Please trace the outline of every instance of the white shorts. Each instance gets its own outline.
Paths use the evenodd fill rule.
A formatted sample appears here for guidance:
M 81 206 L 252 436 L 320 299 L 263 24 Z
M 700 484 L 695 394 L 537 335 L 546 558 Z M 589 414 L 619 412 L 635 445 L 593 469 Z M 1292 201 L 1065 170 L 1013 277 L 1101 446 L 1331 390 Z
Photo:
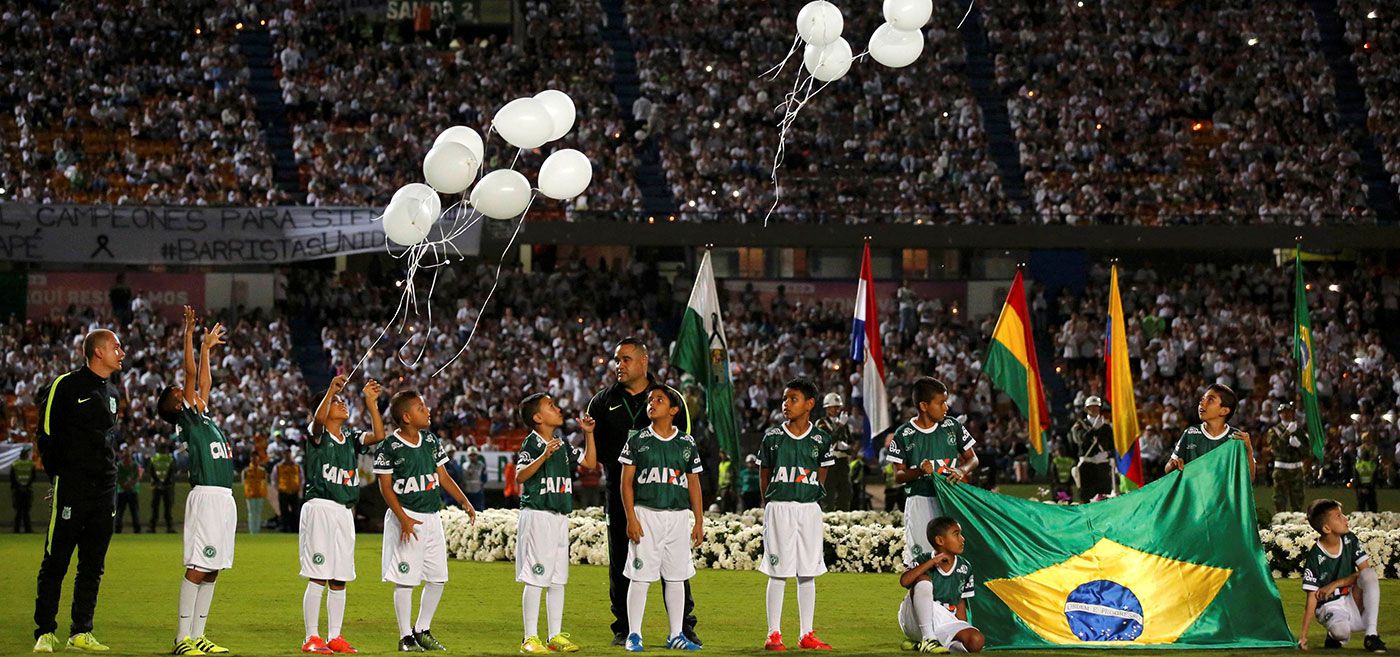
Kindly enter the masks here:
M 1364 619 L 1353 596 L 1349 594 L 1343 597 L 1318 606 L 1315 611 L 1315 617 L 1327 630 L 1330 637 L 1345 644 L 1352 634 L 1365 631 L 1366 627 Z
M 965 629 L 974 628 L 970 624 L 960 620 L 944 605 L 935 601 L 930 596 L 929 603 L 933 608 L 933 638 L 946 648 L 953 641 L 958 633 Z M 923 639 L 912 603 L 913 591 L 909 592 L 901 602 L 898 612 L 899 627 L 907 639 L 916 643 Z
M 539 587 L 567 584 L 569 561 L 569 521 L 567 516 L 555 512 L 531 509 L 521 509 L 518 519 L 515 558 L 516 568 L 516 581 Z
M 212 572 L 227 569 L 233 565 L 234 549 L 234 539 L 237 523 L 237 511 L 231 489 L 218 486 L 195 486 L 187 496 L 185 507 L 185 520 L 183 533 L 184 566 L 206 572 Z
M 311 499 L 301 507 L 299 527 L 300 576 L 310 579 L 350 582 L 356 579 L 354 553 L 356 540 L 353 511 L 342 504 L 327 499 Z
M 781 578 L 800 577 L 814 577 L 825 573 L 827 569 L 824 559 L 824 523 L 820 504 L 785 501 L 768 502 L 765 507 L 763 533 L 764 555 L 758 566 L 759 571 L 771 577 Z
M 943 514 L 936 497 L 918 496 L 910 496 L 905 500 L 904 511 L 905 534 L 906 544 L 904 554 L 905 566 L 911 568 L 931 557 L 934 552 L 927 535 L 927 529 L 930 522 Z
M 627 561 L 624 565 L 624 576 L 631 580 L 643 582 L 688 580 L 696 574 L 690 540 L 693 523 L 693 512 L 686 510 L 658 510 L 637 506 L 634 510 L 643 531 L 642 539 L 636 543 L 628 541 Z
M 447 557 L 444 533 L 439 513 L 421 513 L 404 509 L 405 515 L 422 523 L 414 527 L 415 537 L 406 542 L 400 541 L 400 524 L 392 510 L 386 510 L 383 534 L 382 561 L 382 580 L 403 586 L 415 586 L 424 581 L 442 583 L 448 581 Z

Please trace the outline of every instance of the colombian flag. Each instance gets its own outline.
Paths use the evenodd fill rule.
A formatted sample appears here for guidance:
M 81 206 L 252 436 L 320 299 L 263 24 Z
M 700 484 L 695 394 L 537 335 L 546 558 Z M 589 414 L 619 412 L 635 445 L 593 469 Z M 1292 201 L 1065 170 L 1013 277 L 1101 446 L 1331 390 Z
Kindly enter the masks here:
M 1119 456 L 1117 467 L 1119 473 L 1136 487 L 1140 487 L 1144 482 L 1139 443 L 1140 430 L 1137 418 L 1132 374 L 1126 337 L 1126 327 L 1118 282 L 1118 273 L 1116 263 L 1111 270 L 1111 285 L 1109 299 L 1109 313 L 1104 348 L 1106 375 L 1105 396 L 1108 404 L 1116 451 Z
M 1047 471 L 1048 457 L 1044 443 L 1044 433 L 1050 424 L 1049 415 L 1039 371 L 1021 272 L 1018 270 L 994 331 L 984 370 L 994 385 L 1006 392 L 1026 416 L 1031 452 L 1031 462 L 1037 472 Z
M 974 487 L 936 480 L 942 509 L 960 521 L 967 540 L 966 555 L 974 565 L 978 591 L 972 602 L 972 614 L 992 649 L 1018 649 L 1059 647 L 1170 648 L 1287 648 L 1295 646 L 1257 534 L 1254 501 L 1243 443 L 1234 441 L 1201 457 L 1201 464 L 1174 472 L 1134 493 L 1087 505 L 1059 506 L 1010 497 Z

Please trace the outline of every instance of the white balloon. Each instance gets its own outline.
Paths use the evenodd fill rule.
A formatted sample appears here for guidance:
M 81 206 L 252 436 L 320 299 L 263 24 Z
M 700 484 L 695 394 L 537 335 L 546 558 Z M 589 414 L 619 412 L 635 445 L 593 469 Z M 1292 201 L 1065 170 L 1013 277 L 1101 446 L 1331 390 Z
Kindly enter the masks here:
M 433 147 L 425 157 L 423 164 L 423 173 L 428 184 L 440 193 L 447 194 L 457 194 L 467 189 L 475 178 L 481 163 L 466 146 L 458 142 L 448 141 Z
M 933 8 L 932 0 L 883 0 L 883 14 L 887 22 L 897 28 L 904 30 L 916 30 L 921 28 L 929 21 Z
M 809 45 L 805 47 L 803 59 L 805 68 L 817 79 L 824 82 L 829 82 L 841 78 L 850 68 L 853 55 L 849 43 L 843 38 L 839 38 L 824 47 Z
M 532 193 L 529 182 L 522 173 L 511 170 L 498 169 L 487 174 L 475 185 L 470 195 L 470 204 L 479 212 L 488 217 L 495 219 L 510 219 L 523 213 L 529 204 Z
M 538 148 L 549 140 L 555 129 L 550 114 L 543 103 L 533 98 L 519 98 L 509 102 L 498 111 L 493 119 L 493 124 L 497 132 L 509 143 L 517 148 L 528 150 Z
M 424 241 L 440 214 L 441 210 L 441 201 L 436 191 L 427 185 L 420 183 L 411 183 L 402 187 L 395 193 L 386 209 L 382 220 L 386 236 L 389 240 L 404 246 L 412 246 Z
M 558 200 L 566 200 L 577 196 L 583 192 L 591 181 L 592 173 L 591 164 L 586 155 L 575 149 L 565 149 L 552 153 L 543 163 L 539 172 L 539 190 L 547 197 Z
M 844 22 L 840 10 L 833 4 L 827 0 L 813 0 L 805 5 L 799 12 L 796 23 L 798 33 L 804 42 L 810 45 L 819 46 L 825 46 L 835 41 L 842 34 Z
M 564 136 L 573 127 L 576 117 L 576 109 L 572 100 L 565 92 L 549 89 L 535 95 L 534 99 L 543 104 L 551 119 L 554 129 L 547 141 L 554 141 Z
M 482 137 L 475 129 L 465 126 L 452 126 L 440 133 L 434 143 L 434 147 L 446 142 L 455 142 L 464 144 L 479 163 L 484 160 L 484 143 Z
M 914 62 L 920 55 L 924 47 L 924 36 L 920 30 L 903 30 L 886 23 L 877 28 L 870 39 L 869 51 L 873 59 L 881 64 L 891 68 L 901 68 Z

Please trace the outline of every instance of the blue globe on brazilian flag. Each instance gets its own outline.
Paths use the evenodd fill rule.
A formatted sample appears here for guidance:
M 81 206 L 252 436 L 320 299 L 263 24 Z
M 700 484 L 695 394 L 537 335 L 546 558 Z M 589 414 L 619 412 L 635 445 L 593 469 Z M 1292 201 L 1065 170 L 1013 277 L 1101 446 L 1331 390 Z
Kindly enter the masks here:
M 972 621 L 987 636 L 989 648 L 1015 649 L 1060 647 L 1227 648 L 1291 647 L 1295 644 L 1258 539 L 1253 498 L 1242 441 L 1231 441 L 1180 470 L 1140 489 L 1106 501 L 1067 507 L 1013 498 L 970 486 L 937 482 L 942 508 L 962 523 L 968 560 L 976 566 L 978 593 L 972 600 Z

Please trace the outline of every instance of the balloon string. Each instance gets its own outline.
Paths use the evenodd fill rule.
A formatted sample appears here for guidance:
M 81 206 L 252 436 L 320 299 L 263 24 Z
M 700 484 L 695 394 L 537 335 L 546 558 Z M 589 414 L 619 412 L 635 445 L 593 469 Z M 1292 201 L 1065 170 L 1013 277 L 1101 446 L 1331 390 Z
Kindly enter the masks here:
M 770 80 L 775 80 L 780 76 L 781 72 L 788 62 L 797 51 L 801 39 L 801 35 L 796 35 L 792 45 L 787 54 L 777 65 L 762 73 L 757 77 L 762 78 L 771 75 Z
M 467 339 L 456 354 L 431 375 L 434 378 L 454 363 L 470 345 L 483 318 L 486 309 L 498 286 L 503 266 L 526 220 L 529 211 L 536 197 L 532 194 L 530 201 L 525 210 L 523 211 L 512 235 L 502 252 L 495 274 L 492 285 L 478 310 Z
M 972 11 L 975 4 L 975 0 L 970 0 L 969 6 L 964 16 L 960 21 L 955 29 L 961 29 L 964 23 L 970 15 Z

